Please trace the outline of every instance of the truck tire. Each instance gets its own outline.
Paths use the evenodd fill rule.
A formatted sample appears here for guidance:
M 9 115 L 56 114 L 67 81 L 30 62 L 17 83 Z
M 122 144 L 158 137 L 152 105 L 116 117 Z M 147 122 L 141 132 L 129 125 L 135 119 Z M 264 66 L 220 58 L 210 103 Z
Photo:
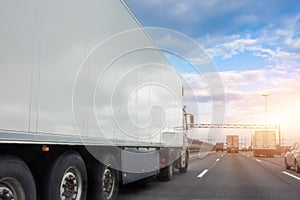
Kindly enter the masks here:
M 174 175 L 174 163 L 170 164 L 169 166 L 167 166 L 166 170 L 167 168 L 167 175 L 166 180 L 168 181 L 172 180 L 172 179 Z
M 90 194 L 89 199 L 94 200 L 113 200 L 117 198 L 118 193 L 119 189 L 120 175 L 119 171 L 117 169 L 117 163 L 115 157 L 111 155 L 108 155 L 104 157 L 103 163 L 98 162 L 98 161 L 91 166 L 90 171 L 90 180 L 89 196 Z
M 300 173 L 300 168 L 298 163 L 296 159 L 295 161 L 295 166 L 294 164 L 295 168 L 295 172 L 297 173 Z
M 187 151 L 185 155 L 186 156 L 185 161 L 186 159 L 185 166 L 181 168 L 179 168 L 179 172 L 182 173 L 186 173 L 188 169 L 189 159 L 189 154 Z
M 0 199 L 7 199 L 30 200 L 36 200 L 36 189 L 34 179 L 31 172 L 25 163 L 21 160 L 15 157 L 11 156 L 0 156 Z
M 171 164 L 161 169 L 159 175 L 159 180 L 164 181 L 169 181 L 173 178 L 174 174 L 174 165 L 172 162 Z
M 283 160 L 285 161 L 285 165 L 286 169 L 290 169 L 290 167 L 287 162 L 286 158 Z
M 73 151 L 68 151 L 63 154 L 56 159 L 50 169 L 50 172 L 46 182 L 44 190 L 46 193 L 46 200 L 77 200 L 85 200 L 87 193 L 87 176 L 86 167 L 84 162 L 82 158 L 77 152 Z

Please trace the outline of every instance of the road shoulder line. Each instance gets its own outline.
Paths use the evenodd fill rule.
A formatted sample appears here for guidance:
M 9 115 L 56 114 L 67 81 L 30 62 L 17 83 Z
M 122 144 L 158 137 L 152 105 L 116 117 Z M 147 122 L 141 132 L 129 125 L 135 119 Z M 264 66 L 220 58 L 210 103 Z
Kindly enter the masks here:
M 281 172 L 289 176 L 294 178 L 295 179 L 299 180 L 300 182 L 300 177 L 294 175 L 284 171 Z

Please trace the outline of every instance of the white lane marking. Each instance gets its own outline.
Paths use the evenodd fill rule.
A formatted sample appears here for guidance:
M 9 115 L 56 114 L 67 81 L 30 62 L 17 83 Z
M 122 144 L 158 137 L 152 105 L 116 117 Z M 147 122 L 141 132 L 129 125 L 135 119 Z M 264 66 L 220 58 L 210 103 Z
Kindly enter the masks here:
M 190 155 L 190 157 L 195 157 L 200 155 L 197 154 L 195 155 Z
M 247 157 L 250 157 L 250 155 L 247 155 Z
M 197 177 L 200 178 L 204 176 L 208 171 L 208 169 L 203 170 Z
M 300 177 L 294 175 L 284 171 L 281 172 L 283 173 L 298 180 L 300 180 Z
M 216 159 L 216 163 L 217 162 L 221 159 Z
M 258 162 L 263 162 L 261 160 L 257 159 L 255 160 Z

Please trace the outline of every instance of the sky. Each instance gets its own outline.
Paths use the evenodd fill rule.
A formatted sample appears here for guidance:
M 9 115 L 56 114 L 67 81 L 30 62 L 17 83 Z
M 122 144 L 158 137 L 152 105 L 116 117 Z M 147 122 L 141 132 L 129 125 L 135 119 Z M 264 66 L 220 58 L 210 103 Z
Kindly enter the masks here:
M 164 28 L 180 32 L 200 44 L 215 66 L 222 82 L 224 93 L 224 123 L 265 123 L 265 98 L 261 94 L 270 94 L 267 98 L 267 123 L 280 124 L 285 144 L 290 144 L 295 140 L 300 140 L 300 58 L 300 1 L 294 0 L 264 0 L 260 1 L 246 0 L 237 1 L 223 0 L 202 1 L 198 0 L 125 0 L 128 6 L 143 26 Z M 200 79 L 196 79 L 188 69 L 190 65 L 178 58 L 167 55 L 173 65 L 180 66 L 182 75 L 192 80 L 196 98 L 200 106 L 198 123 L 211 123 L 212 98 L 205 98 L 212 93 L 212 88 L 205 86 L 208 76 L 204 73 Z M 229 131 L 223 131 L 223 136 Z M 250 138 L 251 132 L 246 136 Z M 243 129 L 244 133 L 249 131 Z M 155 41 L 160 39 L 155 37 Z

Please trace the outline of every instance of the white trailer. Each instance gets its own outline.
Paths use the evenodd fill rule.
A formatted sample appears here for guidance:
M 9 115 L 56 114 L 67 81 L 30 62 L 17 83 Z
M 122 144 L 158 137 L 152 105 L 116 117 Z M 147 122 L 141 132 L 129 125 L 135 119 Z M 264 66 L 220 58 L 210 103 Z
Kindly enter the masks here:
M 43 1 L 29 0 L 25 2 L 16 0 L 1 2 L 0 10 L 0 90 L 1 94 L 0 103 L 0 199 L 36 200 L 34 199 L 55 200 L 116 199 L 119 185 L 156 175 L 167 180 L 172 178 L 174 168 L 178 168 L 182 173 L 187 171 L 189 154 L 186 137 L 188 129 L 188 118 L 182 111 L 182 80 L 133 15 L 122 0 L 68 0 L 64 1 L 48 0 Z
M 254 135 L 253 136 L 252 143 L 253 155 L 256 156 L 264 155 L 269 156 L 274 156 L 276 152 L 276 132 L 274 131 L 255 131 Z

